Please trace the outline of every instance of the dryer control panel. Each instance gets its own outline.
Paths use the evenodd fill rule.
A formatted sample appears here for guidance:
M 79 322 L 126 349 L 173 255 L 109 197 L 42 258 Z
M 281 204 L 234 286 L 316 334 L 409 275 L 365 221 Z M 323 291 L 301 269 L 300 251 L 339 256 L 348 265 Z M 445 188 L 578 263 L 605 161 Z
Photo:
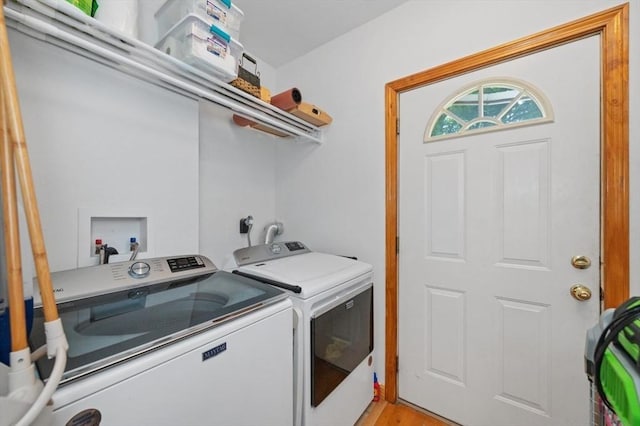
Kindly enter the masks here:
M 290 241 L 288 242 L 276 242 L 269 244 L 258 245 L 239 249 L 233 253 L 236 264 L 240 266 L 262 262 L 285 257 L 312 252 L 303 243 L 296 241 Z

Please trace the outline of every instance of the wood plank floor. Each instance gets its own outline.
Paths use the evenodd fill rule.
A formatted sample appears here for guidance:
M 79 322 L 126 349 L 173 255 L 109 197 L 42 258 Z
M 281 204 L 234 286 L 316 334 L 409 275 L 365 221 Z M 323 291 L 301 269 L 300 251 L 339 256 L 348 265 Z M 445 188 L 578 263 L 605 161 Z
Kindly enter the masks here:
M 387 426 L 391 425 L 402 426 L 455 426 L 455 423 L 450 422 L 416 408 L 400 402 L 395 404 L 391 404 L 383 400 L 376 402 L 372 402 L 355 426 Z

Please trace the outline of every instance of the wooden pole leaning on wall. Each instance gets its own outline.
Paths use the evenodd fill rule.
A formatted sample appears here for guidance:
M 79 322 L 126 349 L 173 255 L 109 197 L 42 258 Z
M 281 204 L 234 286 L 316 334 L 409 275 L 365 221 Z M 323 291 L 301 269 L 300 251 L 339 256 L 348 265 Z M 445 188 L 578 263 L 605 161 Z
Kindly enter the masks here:
M 27 347 L 27 330 L 25 320 L 25 314 L 24 295 L 22 283 L 21 256 L 19 234 L 19 228 L 15 174 L 13 151 L 6 119 L 6 104 L 4 94 L 0 89 L 0 126 L 2 137 L 0 148 L 0 164 L 2 199 L 3 217 L 4 221 L 3 226 L 7 271 L 7 282 L 10 320 L 11 344 L 11 352 L 17 352 Z
M 57 307 L 55 301 L 46 251 L 29 160 L 17 93 L 3 8 L 0 8 L 0 66 L 1 90 L 3 94 L 6 113 L 5 118 L 5 125 L 8 130 L 15 161 L 15 166 L 20 184 L 26 219 L 29 232 L 31 245 L 43 306 L 45 322 L 50 322 L 58 319 Z

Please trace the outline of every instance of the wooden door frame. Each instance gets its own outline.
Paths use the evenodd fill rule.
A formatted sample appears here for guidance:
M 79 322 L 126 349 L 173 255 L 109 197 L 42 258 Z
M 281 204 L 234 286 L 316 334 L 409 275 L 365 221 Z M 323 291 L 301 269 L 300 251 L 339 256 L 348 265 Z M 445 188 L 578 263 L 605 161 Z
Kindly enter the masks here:
M 528 36 L 498 46 L 388 83 L 385 87 L 386 189 L 386 295 L 385 394 L 385 399 L 394 403 L 398 397 L 397 368 L 398 338 L 398 172 L 398 100 L 400 93 L 408 91 L 464 74 L 591 36 L 597 35 L 601 37 L 601 204 L 600 228 L 601 232 L 601 285 L 605 290 L 603 308 L 616 307 L 629 297 L 629 152 L 628 33 L 629 5 L 626 3 L 593 15 Z

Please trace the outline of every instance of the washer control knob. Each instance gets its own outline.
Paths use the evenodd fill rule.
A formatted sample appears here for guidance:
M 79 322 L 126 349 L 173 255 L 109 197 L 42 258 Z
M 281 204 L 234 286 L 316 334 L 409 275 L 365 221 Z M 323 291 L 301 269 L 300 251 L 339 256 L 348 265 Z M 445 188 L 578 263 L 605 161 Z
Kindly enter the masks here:
M 134 262 L 130 267 L 128 272 L 130 276 L 134 278 L 139 279 L 147 277 L 150 273 L 150 269 L 151 269 L 149 264 L 144 262 Z
M 275 243 L 270 246 L 270 249 L 273 254 L 278 254 L 281 252 L 281 248 L 279 244 Z

